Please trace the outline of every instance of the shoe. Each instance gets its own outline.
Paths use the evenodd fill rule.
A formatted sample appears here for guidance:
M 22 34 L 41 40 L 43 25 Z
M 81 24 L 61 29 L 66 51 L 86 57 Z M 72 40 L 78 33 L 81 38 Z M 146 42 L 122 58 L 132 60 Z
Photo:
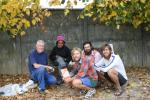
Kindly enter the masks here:
M 87 90 L 80 90 L 80 94 L 82 95 L 87 93 Z
M 40 95 L 41 94 L 45 94 L 45 91 L 41 90 L 39 90 Z
M 63 84 L 65 82 L 61 79 L 58 79 L 56 84 L 59 85 Z
M 114 94 L 116 96 L 121 96 L 122 95 L 124 91 L 121 89 L 117 89 Z
M 84 97 L 84 99 L 87 99 L 94 95 L 96 92 L 95 88 L 91 89 L 86 93 L 86 95 Z
M 40 94 L 45 94 L 45 90 L 38 88 Z

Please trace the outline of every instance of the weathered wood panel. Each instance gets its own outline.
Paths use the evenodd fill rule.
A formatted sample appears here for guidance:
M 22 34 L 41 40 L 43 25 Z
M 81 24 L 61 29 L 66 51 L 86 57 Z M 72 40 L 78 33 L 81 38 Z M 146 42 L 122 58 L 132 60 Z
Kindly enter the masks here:
M 82 47 L 83 42 L 88 40 L 92 42 L 95 47 L 99 47 L 105 42 L 112 43 L 114 46 L 115 53 L 119 54 L 123 60 L 126 66 L 150 66 L 150 32 L 145 32 L 139 29 L 134 29 L 129 25 L 123 27 L 122 26 L 120 30 L 114 29 L 116 28 L 106 26 L 101 24 L 98 23 L 100 22 L 93 22 L 88 18 L 87 18 L 83 20 L 77 20 L 78 14 L 79 16 L 79 11 L 73 11 L 69 16 L 65 16 L 63 15 L 63 11 L 53 11 L 53 16 L 50 17 L 46 19 L 43 23 L 43 25 L 38 25 L 40 26 L 33 27 L 27 30 L 26 29 L 27 33 L 28 34 L 23 37 L 19 37 L 15 40 L 13 40 L 9 39 L 7 35 L 2 34 L 2 32 L 0 32 L 1 35 L 0 40 L 0 73 L 5 74 L 13 74 L 28 73 L 27 60 L 28 54 L 30 50 L 34 48 L 35 44 L 38 39 L 43 39 L 46 43 L 46 49 L 49 53 L 51 49 L 52 49 L 56 42 L 56 38 L 57 34 L 62 33 L 65 35 L 66 45 L 70 47 L 71 50 L 74 47 Z

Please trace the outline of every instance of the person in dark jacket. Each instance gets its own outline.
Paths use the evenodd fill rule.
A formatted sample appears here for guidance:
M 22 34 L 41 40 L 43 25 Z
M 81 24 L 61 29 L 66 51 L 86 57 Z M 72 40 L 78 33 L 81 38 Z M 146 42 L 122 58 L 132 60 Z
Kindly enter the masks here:
M 60 33 L 57 37 L 56 45 L 52 50 L 52 51 L 49 56 L 49 59 L 53 62 L 55 66 L 58 66 L 59 73 L 59 77 L 57 77 L 61 80 L 62 80 L 61 73 L 61 69 L 66 68 L 69 63 L 71 60 L 71 52 L 69 48 L 65 45 L 65 40 L 63 35 L 61 34 Z

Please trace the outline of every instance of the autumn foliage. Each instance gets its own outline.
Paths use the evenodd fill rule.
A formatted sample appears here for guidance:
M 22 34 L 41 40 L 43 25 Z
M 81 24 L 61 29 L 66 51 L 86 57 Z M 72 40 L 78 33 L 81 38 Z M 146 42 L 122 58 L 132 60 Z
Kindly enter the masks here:
M 91 17 L 93 20 L 94 21 L 98 20 L 99 21 L 102 23 L 105 23 L 107 25 L 112 25 L 117 27 L 115 28 L 119 29 L 120 26 L 126 24 L 131 24 L 135 27 L 134 28 L 144 27 L 145 30 L 150 30 L 150 0 L 93 0 L 95 1 L 91 4 L 87 5 L 85 9 L 82 12 L 80 16 L 80 18 L 84 18 L 86 16 Z
M 46 16 L 50 16 L 51 14 L 50 12 L 45 9 L 46 10 L 42 10 L 39 5 L 39 0 L 0 0 L 0 30 L 1 30 L 8 33 L 13 38 L 19 35 L 21 36 L 25 34 L 25 32 L 24 30 L 32 26 L 36 25 L 41 22 L 44 18 Z
M 118 30 L 122 24 L 123 25 L 130 24 L 134 26 L 134 28 L 139 28 L 141 27 L 148 31 L 150 30 L 150 0 L 94 0 L 94 2 L 90 4 L 87 5 L 82 11 L 78 18 L 80 18 L 84 19 L 85 17 L 89 17 L 93 19 L 93 21 L 98 21 L 107 25 L 115 26 Z M 25 34 L 25 29 L 29 28 L 38 24 L 43 21 L 44 18 L 49 16 L 52 14 L 46 9 L 42 9 L 39 5 L 39 0 L 0 0 L 0 30 L 1 30 L 8 33 L 11 37 L 21 36 Z M 64 11 L 64 15 L 67 16 L 72 8 L 72 5 L 71 0 L 68 0 L 67 3 L 66 8 Z M 60 5 L 60 0 L 51 0 L 50 5 Z M 74 0 L 75 5 L 77 4 L 77 0 Z

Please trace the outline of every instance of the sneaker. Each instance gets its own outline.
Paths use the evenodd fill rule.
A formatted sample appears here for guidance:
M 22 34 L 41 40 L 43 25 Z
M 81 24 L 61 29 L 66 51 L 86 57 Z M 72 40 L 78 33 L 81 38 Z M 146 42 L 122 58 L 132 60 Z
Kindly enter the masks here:
M 87 90 L 80 90 L 80 94 L 82 95 L 87 93 Z
M 45 94 L 45 90 L 38 88 L 40 94 Z
M 63 84 L 65 82 L 61 79 L 58 79 L 56 84 L 59 85 Z
M 83 97 L 86 99 L 87 99 L 94 95 L 96 92 L 95 88 L 91 89 L 86 93 L 87 94 Z

